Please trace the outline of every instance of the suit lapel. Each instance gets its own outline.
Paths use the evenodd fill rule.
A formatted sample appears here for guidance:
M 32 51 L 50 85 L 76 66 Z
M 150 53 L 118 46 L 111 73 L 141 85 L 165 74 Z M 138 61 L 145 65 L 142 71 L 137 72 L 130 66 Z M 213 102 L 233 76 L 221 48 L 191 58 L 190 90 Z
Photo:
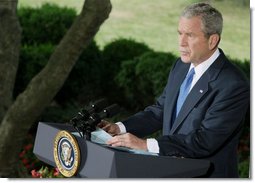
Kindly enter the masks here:
M 177 74 L 173 74 L 173 76 L 171 80 L 170 79 L 169 88 L 167 91 L 168 95 L 167 93 L 166 97 L 167 95 L 164 109 L 165 107 L 164 115 L 165 113 L 163 128 L 163 135 L 168 135 L 170 131 L 170 124 L 172 124 L 172 116 L 174 112 L 175 111 L 171 109 L 175 109 L 176 102 L 177 96 L 178 98 L 179 89 L 189 69 L 190 65 L 191 64 L 185 64 L 180 61 L 182 66 L 176 73 Z
M 201 77 L 194 86 L 187 97 L 173 125 L 173 126 L 170 131 L 170 134 L 173 134 L 180 125 L 185 119 L 190 112 L 195 106 L 198 102 L 208 91 L 208 87 L 210 82 L 214 80 L 215 80 L 223 66 L 224 65 L 225 57 L 224 53 L 220 50 L 221 52 L 221 54 L 216 60 Z M 178 96 L 174 99 L 176 100 L 176 99 Z

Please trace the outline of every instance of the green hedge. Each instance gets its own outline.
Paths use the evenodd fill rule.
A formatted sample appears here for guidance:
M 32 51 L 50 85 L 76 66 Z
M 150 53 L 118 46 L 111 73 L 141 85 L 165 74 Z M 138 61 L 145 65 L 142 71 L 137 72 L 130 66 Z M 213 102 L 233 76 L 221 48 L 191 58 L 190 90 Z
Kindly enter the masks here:
M 45 3 L 40 8 L 22 7 L 18 10 L 18 15 L 22 29 L 22 43 L 25 44 L 46 44 L 44 43 L 58 44 L 69 28 L 72 24 L 76 16 L 76 12 L 74 9 L 65 7 L 63 8 L 53 4 Z
M 121 64 L 128 60 L 138 57 L 144 53 L 151 50 L 148 46 L 143 43 L 138 42 L 131 39 L 121 39 L 123 38 L 116 40 L 106 45 L 102 51 L 101 71 L 101 75 L 102 81 L 100 86 L 104 92 L 104 95 L 109 98 L 109 101 L 114 102 L 122 102 L 123 94 L 122 90 L 119 89 L 118 84 L 119 83 L 116 83 L 114 79 L 120 70 Z M 115 94 L 117 93 L 118 95 Z
M 250 175 L 251 171 L 250 166 L 250 159 L 246 160 L 245 160 L 239 163 L 239 177 L 242 178 L 248 178 L 252 177 Z
M 250 80 L 250 61 L 246 60 L 242 60 L 244 61 L 238 59 L 234 59 L 230 58 L 230 61 L 240 69 L 247 78 L 248 79 Z
M 172 55 L 171 53 L 167 53 L 157 52 L 150 51 L 145 53 L 139 57 L 136 57 L 135 59 L 123 62 L 121 66 L 121 70 L 115 78 L 116 82 L 121 89 L 124 90 L 126 100 L 129 105 L 128 107 L 136 110 L 141 109 L 146 106 L 154 102 L 156 97 L 160 95 L 165 85 L 167 80 L 168 74 L 172 65 L 176 61 L 176 56 Z

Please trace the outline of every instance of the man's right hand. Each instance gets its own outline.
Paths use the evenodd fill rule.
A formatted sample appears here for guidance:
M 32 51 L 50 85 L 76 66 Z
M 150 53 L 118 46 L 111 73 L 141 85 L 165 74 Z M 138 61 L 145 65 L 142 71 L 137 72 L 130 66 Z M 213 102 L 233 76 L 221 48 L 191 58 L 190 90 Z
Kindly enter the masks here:
M 117 124 L 109 122 L 105 120 L 101 120 L 101 121 L 97 126 L 102 129 L 109 133 L 110 135 L 115 136 L 113 135 L 118 135 L 120 132 L 120 130 Z

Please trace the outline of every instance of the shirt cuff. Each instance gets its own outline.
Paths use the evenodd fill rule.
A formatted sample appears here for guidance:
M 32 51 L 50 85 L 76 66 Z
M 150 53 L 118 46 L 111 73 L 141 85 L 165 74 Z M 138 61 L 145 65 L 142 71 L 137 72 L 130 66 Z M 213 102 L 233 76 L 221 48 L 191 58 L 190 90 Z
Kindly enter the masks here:
M 121 122 L 118 122 L 114 124 L 117 124 L 120 130 L 120 133 L 118 134 L 122 134 L 126 133 L 126 129 L 123 123 Z
M 147 141 L 147 146 L 148 152 L 157 153 L 159 153 L 159 146 L 157 140 L 153 138 L 148 138 Z

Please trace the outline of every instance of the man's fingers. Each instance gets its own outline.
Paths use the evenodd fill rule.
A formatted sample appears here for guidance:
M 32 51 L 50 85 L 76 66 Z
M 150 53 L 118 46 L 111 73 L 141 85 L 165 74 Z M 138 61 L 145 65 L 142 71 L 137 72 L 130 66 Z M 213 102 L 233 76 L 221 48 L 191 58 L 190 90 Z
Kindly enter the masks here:
M 101 129 L 106 130 L 104 131 L 108 131 L 111 125 L 109 124 L 106 125 L 101 127 Z
M 105 126 L 107 124 L 106 121 L 101 120 L 101 122 L 97 124 L 97 127 L 101 128 Z
M 124 143 L 122 142 L 115 142 L 117 143 L 109 144 L 110 145 L 114 147 L 117 147 L 124 146 Z
M 115 136 L 108 141 L 107 144 L 110 145 L 114 146 L 114 147 L 118 146 L 129 147 L 128 139 L 127 138 L 126 134 L 122 134 L 124 135 L 119 135 Z
M 106 128 L 110 126 L 110 122 L 103 120 L 101 120 L 101 122 L 97 124 L 97 128 L 98 127 L 103 129 Z
M 137 149 L 147 150 L 147 145 L 146 140 L 141 139 L 129 133 L 125 133 L 125 134 L 115 136 L 108 141 L 107 143 L 108 145 L 117 146 L 121 146 L 130 148 Z
M 103 126 L 103 124 L 101 122 L 97 124 L 97 127 L 102 128 Z
M 116 136 L 115 136 L 108 141 L 107 143 L 108 145 L 117 146 L 124 146 L 123 140 L 124 141 L 121 137 L 120 135 Z

